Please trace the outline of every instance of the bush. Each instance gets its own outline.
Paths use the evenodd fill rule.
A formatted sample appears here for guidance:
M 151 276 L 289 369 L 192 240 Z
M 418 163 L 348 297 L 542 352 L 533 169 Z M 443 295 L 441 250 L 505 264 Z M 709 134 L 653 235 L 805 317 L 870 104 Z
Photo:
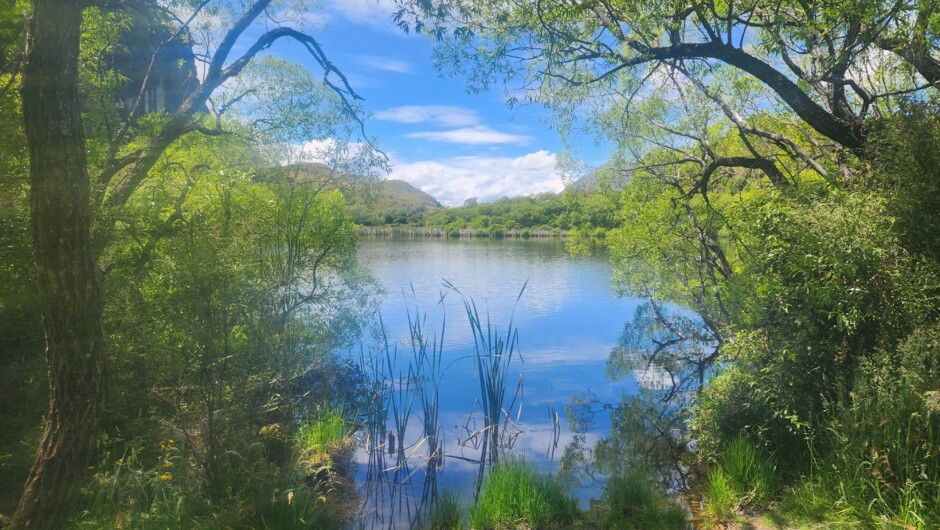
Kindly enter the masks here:
M 827 430 L 829 446 L 820 465 L 822 471 L 834 474 L 847 484 L 843 489 L 846 502 L 880 517 L 896 521 L 902 526 L 922 528 L 940 528 L 940 326 L 935 324 L 917 330 L 894 351 L 883 351 L 875 357 L 862 363 L 858 370 L 850 403 L 839 407 Z

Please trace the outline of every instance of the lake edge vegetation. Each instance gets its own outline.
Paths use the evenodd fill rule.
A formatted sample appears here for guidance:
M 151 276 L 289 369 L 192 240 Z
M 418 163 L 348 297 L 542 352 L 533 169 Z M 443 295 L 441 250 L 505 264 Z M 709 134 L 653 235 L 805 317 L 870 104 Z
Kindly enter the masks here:
M 677 375 L 677 363 L 693 361 L 701 384 L 688 408 L 665 408 L 679 427 L 656 433 L 669 448 L 694 448 L 694 486 L 704 493 L 712 523 L 760 515 L 777 525 L 825 524 L 930 528 L 940 525 L 940 164 L 939 8 L 936 1 L 854 2 L 609 2 L 557 3 L 457 1 L 444 6 L 401 0 L 395 19 L 405 30 L 425 32 L 437 40 L 436 61 L 447 72 L 469 74 L 471 90 L 522 79 L 526 98 L 551 108 L 564 135 L 588 130 L 616 147 L 610 165 L 630 176 L 624 190 L 495 201 L 435 212 L 419 222 L 438 233 L 496 237 L 568 230 L 568 247 L 577 252 L 602 246 L 611 254 L 617 288 L 650 299 L 649 315 L 668 342 L 696 344 L 695 358 L 661 349 L 633 359 Z M 304 181 L 283 164 L 298 139 L 337 138 L 329 170 L 368 179 L 386 163 L 365 134 L 356 94 L 311 36 L 284 25 L 265 33 L 239 57 L 233 44 L 274 2 L 251 2 L 189 32 L 205 2 L 175 21 L 144 0 L 116 7 L 37 0 L 4 3 L 0 31 L 3 197 L 2 318 L 4 430 L 0 460 L 5 475 L 3 497 L 13 527 L 291 527 L 335 517 L 318 497 L 319 472 L 341 461 L 342 442 L 320 451 L 363 397 L 362 375 L 328 353 L 358 336 L 359 317 L 369 312 L 373 288 L 353 260 L 357 228 L 343 195 L 322 181 Z M 181 95 L 160 109 L 150 75 L 163 49 L 191 49 L 174 67 Z M 294 39 L 313 55 L 326 77 L 320 81 L 304 69 L 257 53 L 278 39 Z M 191 42 L 203 34 L 217 35 L 202 81 L 196 78 Z M 687 306 L 699 315 L 705 330 L 695 337 L 658 303 Z M 133 35 L 146 35 L 144 66 L 125 64 Z M 635 443 L 601 446 L 606 457 L 637 458 Z M 623 422 L 636 420 L 626 402 L 611 407 Z M 560 202 L 561 211 L 532 215 L 537 206 Z M 606 506 L 623 506 L 613 480 Z M 599 459 L 580 463 L 594 472 L 609 464 Z
M 940 524 L 937 391 L 940 256 L 934 227 L 938 226 L 936 141 L 940 122 L 940 10 L 935 2 L 656 2 L 508 3 L 483 0 L 434 7 L 422 2 L 400 2 L 396 18 L 403 30 L 428 34 L 437 41 L 436 58 L 442 71 L 467 78 L 471 91 L 502 85 L 526 100 L 547 106 L 562 135 L 590 133 L 613 146 L 612 165 L 630 171 L 618 226 L 605 235 L 618 289 L 651 299 L 653 317 L 668 342 L 700 344 L 696 356 L 657 349 L 636 361 L 660 366 L 676 381 L 684 379 L 679 360 L 708 376 L 674 430 L 651 431 L 655 438 L 675 438 L 672 447 L 694 447 L 701 479 L 730 500 L 712 514 L 715 522 L 768 510 L 780 525 L 840 523 L 861 526 L 896 525 L 928 529 Z M 706 332 L 694 336 L 659 308 L 664 301 L 691 307 L 701 318 Z M 629 403 L 623 403 L 620 416 L 630 418 Z M 839 492 L 821 500 L 820 491 Z

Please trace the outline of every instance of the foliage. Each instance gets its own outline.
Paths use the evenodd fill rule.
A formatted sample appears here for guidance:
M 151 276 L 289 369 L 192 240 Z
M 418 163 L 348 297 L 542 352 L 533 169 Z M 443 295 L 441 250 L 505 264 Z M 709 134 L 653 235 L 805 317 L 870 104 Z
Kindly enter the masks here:
M 462 229 L 472 229 L 472 236 L 500 238 L 511 233 L 519 237 L 526 232 L 528 237 L 542 233 L 548 234 L 555 229 L 581 231 L 593 242 L 601 240 L 608 230 L 617 225 L 620 219 L 619 193 L 608 190 L 581 190 L 570 187 L 561 194 L 547 193 L 511 198 L 504 197 L 492 202 L 479 202 L 475 199 L 465 201 L 461 206 L 439 208 L 417 208 L 394 210 L 385 214 L 384 220 L 364 217 L 362 213 L 357 214 L 357 222 L 367 225 L 419 226 L 444 229 L 446 233 L 460 235 Z M 398 192 L 382 192 L 384 202 L 394 200 Z
M 0 187 L 3 191 L 0 195 L 0 368 L 0 400 L 4 405 L 0 417 L 4 427 L 0 433 L 0 472 L 6 478 L 0 482 L 0 513 L 10 513 L 33 460 L 28 451 L 38 440 L 38 429 L 46 404 L 43 364 L 40 359 L 44 348 L 38 288 L 33 265 L 30 238 L 28 169 L 19 95 L 16 90 L 0 90 Z M 9 75 L 0 75 L 0 85 L 13 81 Z
M 564 528 L 573 523 L 578 516 L 577 501 L 569 497 L 566 490 L 550 476 L 542 475 L 520 461 L 508 460 L 493 468 L 485 483 L 477 501 L 470 510 L 469 517 L 470 527 L 477 529 L 516 528 Z
M 236 493 L 224 499 L 215 500 L 208 498 L 200 488 L 199 470 L 192 467 L 191 456 L 183 443 L 171 438 L 162 441 L 157 451 L 147 448 L 131 449 L 115 460 L 109 452 L 118 445 L 115 440 L 104 440 L 101 462 L 83 493 L 87 501 L 85 511 L 73 521 L 72 529 L 129 528 L 152 529 L 172 528 L 187 529 L 247 527 L 268 529 L 311 528 L 341 528 L 341 518 L 310 491 L 285 481 L 275 466 L 265 465 L 258 461 L 252 471 L 252 480 L 244 482 Z M 145 452 L 157 457 L 151 465 Z

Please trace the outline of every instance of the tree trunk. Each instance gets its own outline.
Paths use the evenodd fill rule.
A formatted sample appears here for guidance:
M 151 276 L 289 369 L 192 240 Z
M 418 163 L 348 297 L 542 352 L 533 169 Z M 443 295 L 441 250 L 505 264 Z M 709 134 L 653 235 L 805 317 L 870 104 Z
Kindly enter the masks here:
M 49 410 L 37 455 L 12 522 L 13 528 L 54 529 L 64 526 L 87 470 L 94 448 L 104 401 L 106 354 L 102 329 L 101 278 L 94 256 L 90 232 L 92 215 L 78 85 L 78 57 L 83 3 L 66 0 L 34 0 L 27 47 L 28 55 L 23 74 L 22 105 L 30 159 L 31 213 L 37 276 L 39 280 L 46 344 L 46 359 L 50 389 Z

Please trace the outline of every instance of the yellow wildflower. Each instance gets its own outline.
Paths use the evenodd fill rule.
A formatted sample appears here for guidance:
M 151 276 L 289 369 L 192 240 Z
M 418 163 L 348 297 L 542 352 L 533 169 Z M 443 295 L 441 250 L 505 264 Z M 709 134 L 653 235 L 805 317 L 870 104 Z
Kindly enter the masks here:
M 174 476 L 170 473 L 163 473 L 165 474 L 161 474 L 159 478 L 162 480 L 167 481 L 172 479 L 173 477 Z

